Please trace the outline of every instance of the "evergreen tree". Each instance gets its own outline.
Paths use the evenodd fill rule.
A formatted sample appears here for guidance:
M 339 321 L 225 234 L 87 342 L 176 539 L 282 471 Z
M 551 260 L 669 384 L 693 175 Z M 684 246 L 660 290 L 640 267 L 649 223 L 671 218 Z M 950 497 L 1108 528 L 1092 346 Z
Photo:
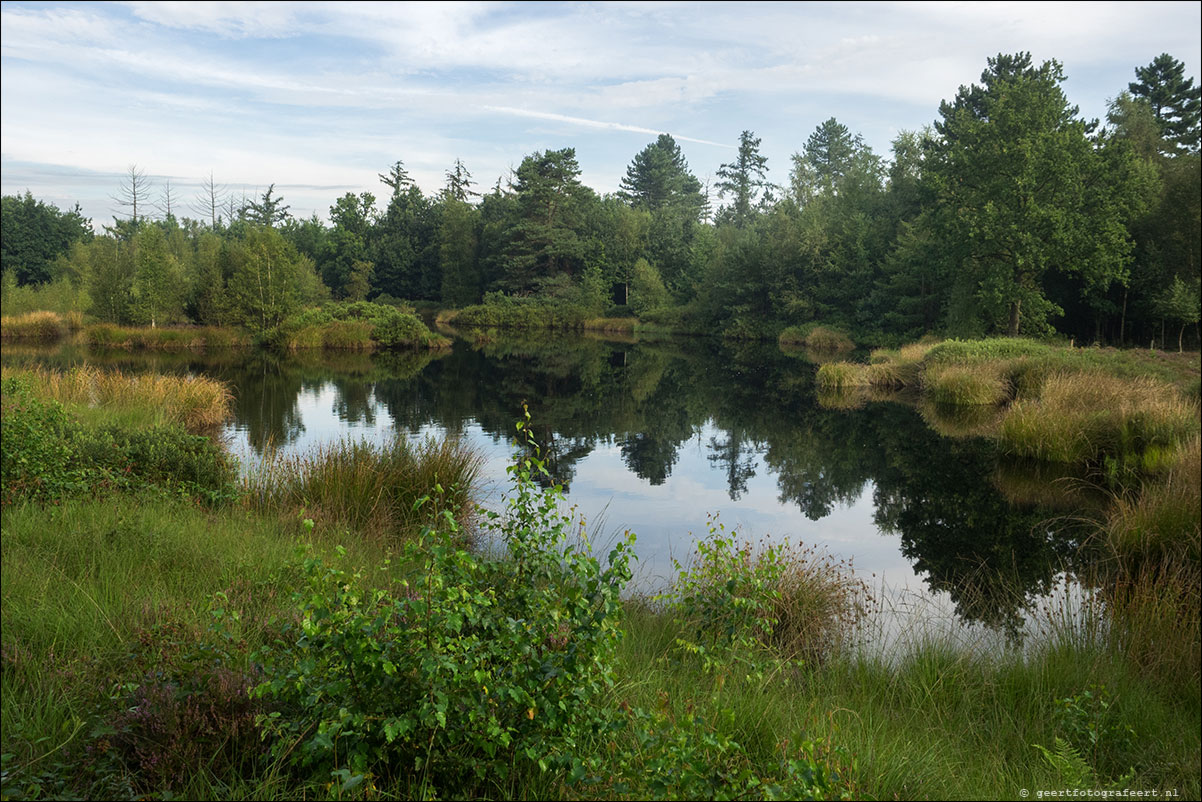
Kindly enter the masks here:
M 281 223 L 289 217 L 288 211 L 290 207 L 282 204 L 282 198 L 273 196 L 274 184 L 271 184 L 258 201 L 250 201 L 245 203 L 240 210 L 240 216 L 253 225 L 273 227 Z
M 1200 108 L 1202 104 L 1200 87 L 1195 87 L 1193 78 L 1185 79 L 1184 64 L 1164 52 L 1145 67 L 1135 68 L 1137 81 L 1130 83 L 1128 87 L 1131 94 L 1148 102 L 1165 140 L 1181 150 L 1198 154 L 1199 146 Z
M 703 201 L 700 182 L 691 173 L 678 145 L 669 134 L 661 134 L 655 142 L 650 144 L 634 157 L 621 182 L 620 197 L 632 206 L 653 211 L 666 207 L 675 207 L 690 215 L 694 222 L 698 218 Z
M 459 202 L 469 202 L 472 197 L 480 197 L 480 193 L 476 192 L 470 188 L 474 185 L 470 173 L 460 160 L 456 158 L 453 167 L 445 173 L 446 185 L 444 189 L 444 196 Z
M 511 291 L 526 292 L 536 287 L 536 280 L 550 278 L 562 274 L 577 275 L 584 267 L 586 245 L 579 235 L 585 207 L 595 196 L 579 182 L 580 171 L 573 148 L 556 151 L 537 152 L 525 158 L 517 170 L 514 186 L 517 216 L 511 227 L 504 268 L 504 286 Z
M 766 179 L 766 158 L 759 153 L 760 139 L 755 137 L 751 131 L 744 130 L 740 136 L 740 143 L 735 161 L 721 165 L 716 173 L 719 179 L 716 185 L 720 197 L 731 196 L 731 205 L 723 210 L 723 216 L 739 228 L 747 226 L 751 220 L 760 190 L 772 186 Z
M 457 200 L 449 200 L 445 203 L 439 230 L 439 256 L 442 282 L 441 287 L 441 299 L 443 303 L 461 307 L 477 302 L 481 296 L 480 276 L 476 260 L 475 211 L 468 203 Z

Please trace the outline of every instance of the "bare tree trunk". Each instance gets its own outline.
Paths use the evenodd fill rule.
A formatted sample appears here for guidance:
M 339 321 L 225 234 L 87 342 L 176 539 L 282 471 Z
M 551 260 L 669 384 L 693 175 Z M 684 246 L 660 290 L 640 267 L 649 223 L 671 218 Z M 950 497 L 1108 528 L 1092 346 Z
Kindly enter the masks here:
M 1120 326 L 1119 345 L 1123 345 L 1125 340 L 1125 319 L 1128 294 L 1128 290 L 1126 287 L 1124 291 L 1122 311 Z
M 1009 335 L 1017 338 L 1019 331 L 1021 308 L 1021 300 L 1017 300 L 1012 302 L 1010 309 L 1009 330 Z

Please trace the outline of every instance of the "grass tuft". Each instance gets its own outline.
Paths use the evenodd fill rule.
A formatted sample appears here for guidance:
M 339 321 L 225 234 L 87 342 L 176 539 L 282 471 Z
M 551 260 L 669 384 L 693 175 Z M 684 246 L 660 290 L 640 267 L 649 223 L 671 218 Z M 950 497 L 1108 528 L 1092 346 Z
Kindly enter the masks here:
M 427 512 L 413 508 L 417 500 L 434 493 L 438 485 L 447 490 L 446 501 L 464 515 L 468 514 L 470 494 L 479 472 L 481 457 L 456 440 L 430 441 L 415 447 L 402 437 L 379 446 L 363 441 L 344 440 L 299 456 L 270 455 L 247 479 L 246 488 L 247 505 L 259 512 L 274 512 L 293 519 L 303 510 L 316 521 L 332 527 L 348 529 L 374 537 L 409 537 L 428 518 Z

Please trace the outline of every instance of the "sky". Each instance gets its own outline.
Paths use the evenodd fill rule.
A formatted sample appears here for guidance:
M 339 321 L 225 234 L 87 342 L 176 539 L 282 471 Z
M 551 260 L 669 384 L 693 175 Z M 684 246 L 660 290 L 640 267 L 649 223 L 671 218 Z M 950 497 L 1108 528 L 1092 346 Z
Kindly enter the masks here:
M 295 216 L 328 218 L 329 207 L 346 192 L 372 192 L 382 203 L 389 191 L 377 178 L 399 159 L 427 194 L 438 191 L 455 159 L 462 161 L 482 190 L 491 187 L 535 151 L 574 147 L 584 183 L 601 193 L 615 192 L 632 158 L 662 131 L 674 135 L 694 173 L 704 181 L 732 159 L 742 130 L 759 137 L 772 182 L 787 183 L 791 159 L 820 122 L 834 116 L 884 157 L 897 133 L 930 125 L 960 86 L 978 82 L 990 55 L 1028 51 L 1037 62 L 1056 58 L 1066 71 L 1065 93 L 1086 118 L 1104 117 L 1107 103 L 1134 79 L 1134 71 L 1165 51 L 1185 63 L 1187 76 L 1197 78 L 1202 60 L 1201 3 L 891 3 L 306 3 L 190 2 L 44 3 L 4 2 L 0 8 L 0 188 L 5 195 L 26 192 L 66 209 L 78 202 L 98 228 L 122 210 L 114 200 L 131 167 L 145 172 L 159 201 L 168 182 L 182 216 L 201 217 L 193 206 L 207 177 L 236 195 L 260 195 L 271 183 Z

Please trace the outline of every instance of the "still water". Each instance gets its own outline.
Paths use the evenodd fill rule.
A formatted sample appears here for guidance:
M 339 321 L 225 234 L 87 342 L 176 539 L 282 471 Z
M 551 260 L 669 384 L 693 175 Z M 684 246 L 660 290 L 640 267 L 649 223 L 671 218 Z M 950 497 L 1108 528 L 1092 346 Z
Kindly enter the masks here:
M 1029 466 L 1002 462 L 969 421 L 960 425 L 909 404 L 884 402 L 840 409 L 822 405 L 814 389 L 815 364 L 806 357 L 763 344 L 732 346 L 702 339 L 632 343 L 558 334 L 539 338 L 504 337 L 481 345 L 458 339 L 451 351 L 433 354 L 306 354 L 283 356 L 244 352 L 137 355 L 60 350 L 5 353 L 5 361 L 89 362 L 136 370 L 203 373 L 231 383 L 237 400 L 224 436 L 245 466 L 253 465 L 269 447 L 297 453 L 340 438 L 460 437 L 484 456 L 482 503 L 500 507 L 523 403 L 528 404 L 537 438 L 545 446 L 548 466 L 581 516 L 599 553 L 627 528 L 638 535 L 636 582 L 643 591 L 662 588 L 715 517 L 745 538 L 812 545 L 853 564 L 857 574 L 884 594 L 923 600 L 924 613 L 999 632 L 1015 632 L 1023 626 L 1023 601 L 1047 596 L 1078 550 L 1073 525 L 1087 501 L 1051 491 L 1062 485 Z

